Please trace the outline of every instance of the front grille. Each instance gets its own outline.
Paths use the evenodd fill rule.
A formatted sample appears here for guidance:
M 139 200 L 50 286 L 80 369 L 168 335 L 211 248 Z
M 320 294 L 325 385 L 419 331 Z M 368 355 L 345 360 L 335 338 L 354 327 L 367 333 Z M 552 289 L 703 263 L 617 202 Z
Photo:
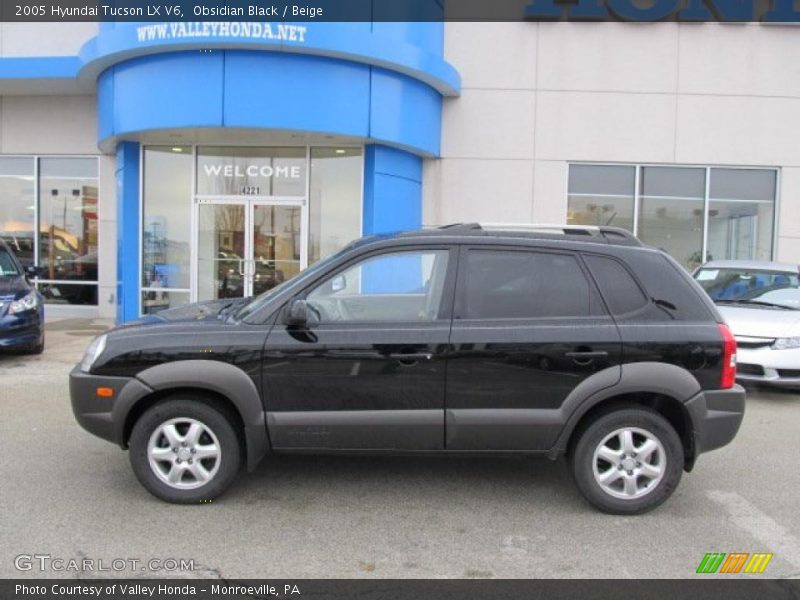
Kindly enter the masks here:
M 779 377 L 786 378 L 800 378 L 800 370 L 796 369 L 779 369 L 778 372 Z
M 743 363 L 737 364 L 737 373 L 744 375 L 760 376 L 764 376 L 764 370 L 762 366 L 758 365 Z

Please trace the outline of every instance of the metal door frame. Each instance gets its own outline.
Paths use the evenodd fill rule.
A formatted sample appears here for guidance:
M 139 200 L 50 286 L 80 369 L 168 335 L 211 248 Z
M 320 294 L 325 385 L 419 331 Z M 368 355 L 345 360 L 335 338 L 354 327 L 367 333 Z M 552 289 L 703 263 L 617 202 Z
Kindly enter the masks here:
M 300 229 L 299 234 L 301 239 L 300 258 L 300 271 L 308 267 L 308 232 L 309 220 L 307 199 L 303 197 L 261 196 L 214 196 L 196 195 L 193 202 L 192 213 L 191 284 L 190 302 L 199 302 L 199 282 L 200 276 L 199 237 L 200 207 L 206 205 L 229 205 L 242 206 L 244 210 L 244 256 L 240 261 L 239 271 L 244 279 L 244 297 L 253 296 L 253 278 L 255 274 L 254 241 L 253 228 L 254 214 L 257 207 L 270 207 L 275 206 L 301 208 Z

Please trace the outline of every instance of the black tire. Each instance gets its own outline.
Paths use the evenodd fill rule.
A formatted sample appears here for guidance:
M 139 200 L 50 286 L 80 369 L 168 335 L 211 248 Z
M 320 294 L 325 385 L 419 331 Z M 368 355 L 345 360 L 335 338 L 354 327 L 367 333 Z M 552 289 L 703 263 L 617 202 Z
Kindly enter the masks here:
M 134 472 L 141 484 L 153 495 L 168 502 L 182 504 L 207 503 L 223 494 L 231 485 L 239 472 L 242 461 L 241 444 L 231 417 L 204 399 L 181 395 L 171 397 L 160 402 L 149 409 L 136 421 L 129 440 L 130 460 Z M 195 421 L 206 428 L 203 434 L 206 443 L 218 444 L 220 450 L 218 459 L 205 459 L 197 462 L 214 474 L 204 484 L 195 478 L 195 488 L 181 489 L 163 480 L 154 469 L 161 468 L 163 472 L 171 467 L 171 460 L 157 463 L 157 467 L 151 467 L 148 450 L 151 437 L 166 423 L 176 419 L 178 429 L 187 425 L 182 419 Z M 193 474 L 184 474 L 176 485 L 192 485 Z M 180 462 L 183 469 L 189 469 L 189 459 L 177 460 L 177 454 L 174 462 Z M 169 449 L 165 435 L 159 434 L 157 439 Z
M 651 408 L 635 405 L 619 406 L 608 412 L 602 413 L 579 433 L 570 453 L 570 460 L 574 478 L 579 490 L 590 503 L 603 512 L 620 515 L 633 515 L 648 512 L 663 503 L 675 490 L 681 479 L 684 463 L 683 447 L 677 432 L 665 418 Z M 615 445 L 618 440 L 621 444 L 621 437 L 611 435 L 627 428 L 633 432 L 634 440 L 642 449 L 645 438 L 640 432 L 645 432 L 662 445 L 648 457 L 647 462 L 653 461 L 655 467 L 661 467 L 662 476 L 650 479 L 645 475 L 636 475 L 642 472 L 638 467 L 628 472 L 625 466 L 640 465 L 635 458 L 623 465 L 621 461 L 615 466 L 601 457 L 595 460 L 595 451 L 609 438 L 605 445 Z M 620 471 L 619 479 L 608 487 L 619 485 L 621 489 L 607 491 L 595 477 L 595 464 L 600 475 L 611 472 L 615 468 Z M 625 495 L 625 479 L 632 479 L 640 490 L 640 496 L 628 498 L 616 497 L 613 493 Z M 620 447 L 620 456 L 631 457 Z

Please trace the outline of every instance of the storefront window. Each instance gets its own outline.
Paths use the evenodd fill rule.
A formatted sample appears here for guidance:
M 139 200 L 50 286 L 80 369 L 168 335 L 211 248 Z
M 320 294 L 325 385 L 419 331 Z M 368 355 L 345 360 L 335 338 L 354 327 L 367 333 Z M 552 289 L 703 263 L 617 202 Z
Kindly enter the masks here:
M 776 189 L 776 172 L 772 170 L 752 169 L 712 169 L 710 183 L 709 223 L 708 228 L 708 260 L 715 258 L 771 260 L 772 248 L 774 217 L 774 200 Z
M 303 267 L 338 251 L 361 234 L 363 148 L 341 147 L 273 147 L 147 146 L 143 152 L 142 266 L 140 308 L 144 315 L 196 301 L 257 295 L 297 275 Z
M 569 175 L 568 224 L 615 226 L 633 230 L 635 171 L 634 166 L 615 166 L 571 165 Z
M 189 302 L 191 241 L 192 147 L 152 147 L 144 149 L 142 261 L 142 313 L 147 314 Z
M 39 288 L 48 303 L 97 305 L 98 249 L 98 215 L 97 160 L 92 158 L 41 158 L 39 164 L 39 232 L 38 265 L 44 269 L 39 279 Z
M 203 196 L 234 196 L 238 195 L 261 196 L 306 196 L 306 148 L 301 147 L 283 148 L 215 147 L 198 147 L 197 194 Z
M 620 226 L 631 231 L 646 243 L 663 249 L 690 270 L 706 261 L 716 259 L 753 259 L 768 260 L 772 259 L 777 171 L 773 169 L 607 165 L 570 165 L 568 197 L 568 222 L 572 224 Z M 634 212 L 638 217 L 634 223 Z
M 705 186 L 705 168 L 642 167 L 640 178 L 640 205 L 637 235 L 645 243 L 665 250 L 679 262 L 691 270 L 702 263 L 703 221 Z
M 33 158 L 0 157 L 0 234 L 24 266 L 35 265 L 34 248 L 34 238 L 36 209 L 35 190 L 35 163 Z
M 311 148 L 311 155 L 309 265 L 336 252 L 361 235 L 361 229 L 363 152 L 361 148 Z

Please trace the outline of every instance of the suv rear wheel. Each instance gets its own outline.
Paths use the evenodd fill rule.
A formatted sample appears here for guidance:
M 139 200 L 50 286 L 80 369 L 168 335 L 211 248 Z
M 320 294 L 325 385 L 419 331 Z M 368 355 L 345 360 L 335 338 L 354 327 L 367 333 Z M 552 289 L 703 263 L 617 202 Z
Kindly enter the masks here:
M 615 514 L 639 514 L 654 509 L 668 498 L 678 485 L 683 471 L 684 457 L 680 438 L 670 423 L 654 410 L 639 406 L 631 406 L 603 414 L 587 426 L 579 436 L 571 454 L 572 470 L 578 488 L 589 502 L 604 512 Z
M 238 473 L 241 463 L 241 452 L 238 436 L 228 417 L 216 408 L 201 401 L 185 397 L 174 397 L 149 408 L 135 424 L 129 440 L 130 460 L 135 474 L 144 487 L 158 498 L 175 503 L 198 503 L 216 498 L 230 486 Z

